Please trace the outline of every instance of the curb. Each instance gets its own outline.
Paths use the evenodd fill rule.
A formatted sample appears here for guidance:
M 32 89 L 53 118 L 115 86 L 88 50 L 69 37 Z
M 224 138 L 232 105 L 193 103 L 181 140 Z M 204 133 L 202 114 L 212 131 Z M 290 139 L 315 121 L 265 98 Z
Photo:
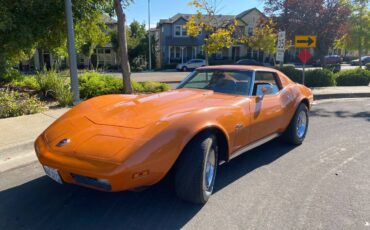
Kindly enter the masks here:
M 314 94 L 314 100 L 334 99 L 347 98 L 359 98 L 370 97 L 370 92 L 368 93 L 345 93 L 327 94 Z
M 34 151 L 34 140 L 17 145 L 1 149 L 0 150 L 0 173 L 21 167 L 32 163 L 38 160 Z

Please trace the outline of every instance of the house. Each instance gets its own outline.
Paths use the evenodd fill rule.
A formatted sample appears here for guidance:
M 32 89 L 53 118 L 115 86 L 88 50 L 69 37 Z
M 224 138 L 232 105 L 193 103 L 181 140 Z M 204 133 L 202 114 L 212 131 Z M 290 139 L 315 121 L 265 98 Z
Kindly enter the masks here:
M 204 52 L 203 47 L 204 43 L 205 33 L 201 32 L 198 37 L 190 37 L 185 26 L 187 22 L 192 15 L 190 14 L 183 14 L 179 13 L 168 19 L 163 19 L 159 21 L 156 28 L 157 50 L 158 51 L 156 61 L 157 59 L 156 67 L 160 68 L 164 66 L 178 63 L 182 63 L 194 58 L 200 58 L 204 57 Z M 241 13 L 235 16 L 233 15 L 220 15 L 216 16 L 215 26 L 224 26 L 236 19 L 238 23 L 238 30 L 246 35 L 251 35 L 260 18 L 266 16 L 256 8 L 252 8 Z M 242 57 L 252 56 L 253 57 L 258 55 L 258 51 L 252 49 L 243 45 L 236 44 L 229 49 L 225 48 L 221 50 L 216 54 L 211 57 L 211 59 L 218 60 L 229 60 L 229 62 L 236 61 Z

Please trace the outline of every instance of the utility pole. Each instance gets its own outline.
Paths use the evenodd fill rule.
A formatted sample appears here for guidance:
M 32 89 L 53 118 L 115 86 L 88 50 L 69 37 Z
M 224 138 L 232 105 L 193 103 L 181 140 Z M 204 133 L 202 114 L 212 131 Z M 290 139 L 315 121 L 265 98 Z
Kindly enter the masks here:
M 150 52 L 152 51 L 151 47 L 152 49 L 151 44 L 151 39 L 150 24 L 151 24 L 150 17 L 150 0 L 148 0 L 148 31 L 149 47 L 149 71 L 153 70 L 152 69 L 152 59 L 151 55 L 152 53 Z
M 67 25 L 67 38 L 68 42 L 69 64 L 70 68 L 71 86 L 71 91 L 73 95 L 73 104 L 75 105 L 79 103 L 80 102 L 79 89 L 77 70 L 77 67 L 76 54 L 74 36 L 73 21 L 72 8 L 72 4 L 71 0 L 65 0 L 65 10 Z

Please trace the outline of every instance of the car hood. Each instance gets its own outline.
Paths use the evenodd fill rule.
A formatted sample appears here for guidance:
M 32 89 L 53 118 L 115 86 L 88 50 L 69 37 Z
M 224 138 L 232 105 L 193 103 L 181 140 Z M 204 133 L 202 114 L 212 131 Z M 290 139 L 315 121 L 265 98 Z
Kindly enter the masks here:
M 90 103 L 93 105 L 91 110 L 85 116 L 91 121 L 96 124 L 116 126 L 131 128 L 142 128 L 162 119 L 172 116 L 175 114 L 183 113 L 202 108 L 207 104 L 214 106 L 218 104 L 231 104 L 225 103 L 225 99 L 235 98 L 237 96 L 222 94 L 217 94 L 210 90 L 188 89 L 179 89 L 167 92 L 149 95 L 133 96 L 115 95 L 105 96 L 95 99 Z

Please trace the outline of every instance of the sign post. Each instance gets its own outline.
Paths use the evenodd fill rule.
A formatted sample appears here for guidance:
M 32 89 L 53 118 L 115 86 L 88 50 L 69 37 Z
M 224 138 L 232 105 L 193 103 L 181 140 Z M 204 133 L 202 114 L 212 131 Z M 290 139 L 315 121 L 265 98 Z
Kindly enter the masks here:
M 284 67 L 283 66 L 284 60 L 285 46 L 286 32 L 284 31 L 280 31 L 278 34 L 278 42 L 277 46 L 276 61 L 279 61 L 280 65 L 280 68 Z
M 311 59 L 312 55 L 310 53 L 306 48 L 315 48 L 317 44 L 317 36 L 311 35 L 296 35 L 295 38 L 295 47 L 298 48 L 304 48 L 299 54 L 298 56 L 301 61 L 302 61 L 303 65 L 302 80 L 302 84 L 306 83 L 305 82 L 305 66 L 308 60 Z
M 305 48 L 299 53 L 298 58 L 302 61 L 303 65 L 302 79 L 302 83 L 304 86 L 305 80 L 305 65 L 309 59 L 311 59 L 312 56 L 309 51 Z

